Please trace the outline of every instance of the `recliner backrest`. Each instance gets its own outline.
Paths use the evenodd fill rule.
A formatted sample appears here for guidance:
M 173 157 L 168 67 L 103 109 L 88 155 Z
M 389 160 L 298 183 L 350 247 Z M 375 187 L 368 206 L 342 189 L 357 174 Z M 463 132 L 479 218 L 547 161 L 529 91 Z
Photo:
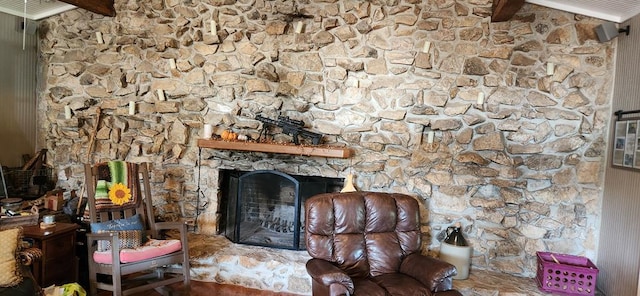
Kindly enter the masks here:
M 312 257 L 326 260 L 334 263 L 352 277 L 364 277 L 397 272 L 404 257 L 420 251 L 421 240 L 419 208 L 417 200 L 410 196 L 396 193 L 356 192 L 348 193 L 329 193 L 317 195 L 305 201 L 305 237 L 308 252 Z

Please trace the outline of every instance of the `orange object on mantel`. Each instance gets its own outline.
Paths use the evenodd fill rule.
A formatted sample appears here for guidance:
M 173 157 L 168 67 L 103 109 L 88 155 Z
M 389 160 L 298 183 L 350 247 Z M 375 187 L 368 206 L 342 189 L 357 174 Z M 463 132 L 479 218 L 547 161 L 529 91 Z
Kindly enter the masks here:
M 205 148 L 246 151 L 287 154 L 296 155 L 325 157 L 336 158 L 347 158 L 351 157 L 352 153 L 351 149 L 342 147 L 322 146 L 314 146 L 267 143 L 260 143 L 245 141 L 224 141 L 209 139 L 198 139 L 198 147 Z

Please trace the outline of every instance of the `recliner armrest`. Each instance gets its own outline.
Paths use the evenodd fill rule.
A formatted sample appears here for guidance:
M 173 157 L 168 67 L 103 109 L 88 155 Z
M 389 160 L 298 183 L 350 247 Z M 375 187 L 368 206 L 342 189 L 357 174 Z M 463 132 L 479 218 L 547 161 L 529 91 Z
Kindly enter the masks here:
M 429 288 L 433 292 L 446 291 L 452 289 L 452 277 L 458 274 L 455 266 L 439 259 L 422 255 L 417 252 L 406 257 L 401 264 L 400 268 L 400 272 L 410 276 L 418 280 Z
M 17 258 L 22 265 L 27 266 L 31 265 L 34 261 L 39 260 L 41 259 L 42 255 L 42 251 L 38 248 L 28 248 L 26 249 L 20 250 L 17 254 Z
M 314 280 L 328 287 L 333 284 L 339 284 L 345 286 L 351 295 L 354 293 L 354 284 L 351 278 L 345 272 L 334 265 L 330 261 L 314 258 L 309 260 L 306 264 L 306 268 L 308 273 L 312 278 Z

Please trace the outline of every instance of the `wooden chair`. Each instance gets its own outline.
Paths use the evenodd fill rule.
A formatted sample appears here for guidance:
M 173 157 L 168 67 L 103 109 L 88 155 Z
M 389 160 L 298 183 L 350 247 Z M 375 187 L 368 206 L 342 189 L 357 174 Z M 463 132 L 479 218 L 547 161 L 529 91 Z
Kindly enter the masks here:
M 178 230 L 180 243 L 172 241 L 179 249 L 167 254 L 140 260 L 130 260 L 123 262 L 124 252 L 142 249 L 140 248 L 126 250 L 119 247 L 123 240 L 122 233 L 116 231 L 87 234 L 89 280 L 89 295 L 97 295 L 98 289 L 112 291 L 114 296 L 128 295 L 153 288 L 165 296 L 169 293 L 168 285 L 183 282 L 185 296 L 189 294 L 190 284 L 187 231 L 186 224 L 175 222 L 155 222 L 152 202 L 147 164 L 141 164 L 125 163 L 130 170 L 129 177 L 131 188 L 138 188 L 136 193 L 132 189 L 132 195 L 137 193 L 136 203 L 120 207 L 114 205 L 105 208 L 101 207 L 101 198 L 96 204 L 96 186 L 105 174 L 104 163 L 95 165 L 85 165 L 86 190 L 88 194 L 89 215 L 92 226 L 96 223 L 112 223 L 116 221 L 124 221 L 138 215 L 144 228 L 143 233 L 151 238 L 151 242 L 163 243 L 168 241 L 154 241 L 163 239 L 161 235 L 164 230 Z M 110 241 L 111 251 L 99 252 L 98 247 L 99 241 Z M 97 256 L 106 253 L 110 258 L 109 262 L 105 263 L 101 260 L 96 261 Z

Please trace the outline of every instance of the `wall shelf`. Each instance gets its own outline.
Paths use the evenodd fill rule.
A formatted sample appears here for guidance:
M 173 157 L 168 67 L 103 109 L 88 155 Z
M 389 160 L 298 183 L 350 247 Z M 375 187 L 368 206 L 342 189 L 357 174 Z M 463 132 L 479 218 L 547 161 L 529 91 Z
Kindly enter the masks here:
M 349 158 L 352 152 L 349 148 L 325 146 L 313 146 L 286 144 L 264 143 L 260 143 L 244 141 L 227 141 L 211 139 L 198 139 L 198 147 L 203 148 L 209 148 L 227 150 L 250 151 L 257 152 L 275 153 L 308 156 L 314 156 L 334 158 Z

